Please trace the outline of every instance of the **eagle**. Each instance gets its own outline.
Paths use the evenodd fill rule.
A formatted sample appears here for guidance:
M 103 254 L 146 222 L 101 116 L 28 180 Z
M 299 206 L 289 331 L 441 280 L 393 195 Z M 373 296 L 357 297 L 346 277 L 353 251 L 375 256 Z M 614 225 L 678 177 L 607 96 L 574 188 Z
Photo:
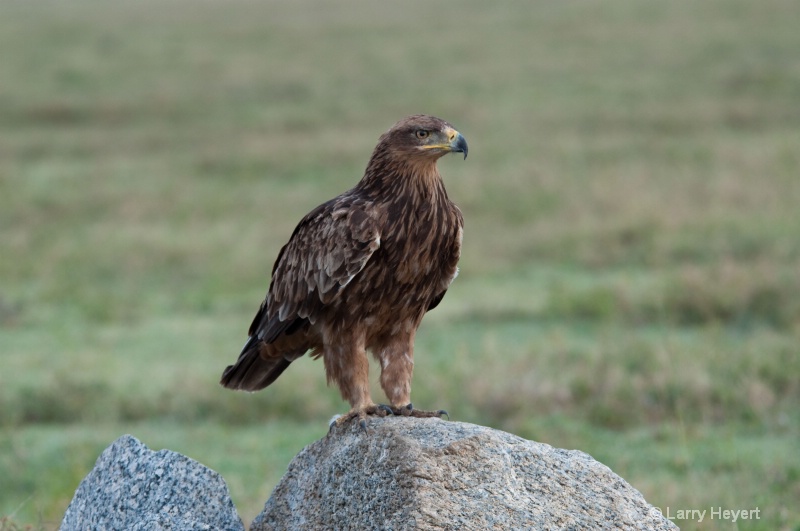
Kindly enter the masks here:
M 249 328 L 249 337 L 236 362 L 224 369 L 220 384 L 234 390 L 257 391 L 270 385 L 297 359 L 309 352 L 314 359 L 323 358 L 328 385 L 335 383 L 352 409 L 337 419 L 337 424 L 356 419 L 364 430 L 368 416 L 401 415 L 419 417 L 440 417 L 447 412 L 416 410 L 410 400 L 415 334 L 426 312 L 438 306 L 457 274 L 463 235 L 463 214 L 449 198 L 436 164 L 447 153 L 468 153 L 466 138 L 447 122 L 431 115 L 414 115 L 403 118 L 380 137 L 360 181 L 351 189 L 313 209 L 300 221 L 274 263 L 268 292 Z M 380 384 L 390 404 L 376 405 L 370 396 L 368 350 L 380 365 Z

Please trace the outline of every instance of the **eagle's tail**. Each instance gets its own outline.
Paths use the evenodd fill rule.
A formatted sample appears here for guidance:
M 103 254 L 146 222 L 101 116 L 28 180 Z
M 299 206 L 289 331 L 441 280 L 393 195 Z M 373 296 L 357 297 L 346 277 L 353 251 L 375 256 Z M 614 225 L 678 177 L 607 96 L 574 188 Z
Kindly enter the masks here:
M 221 377 L 220 384 L 227 388 L 236 390 L 255 391 L 265 388 L 275 381 L 292 362 L 283 356 L 266 359 L 260 355 L 261 349 L 260 340 L 255 336 L 251 336 L 243 348 L 236 363 L 226 368 Z

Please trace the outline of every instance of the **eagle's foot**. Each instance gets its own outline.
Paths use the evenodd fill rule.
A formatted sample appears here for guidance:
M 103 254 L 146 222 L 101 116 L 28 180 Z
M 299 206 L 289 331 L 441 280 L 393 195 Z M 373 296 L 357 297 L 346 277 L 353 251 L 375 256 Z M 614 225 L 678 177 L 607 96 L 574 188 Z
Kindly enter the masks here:
M 345 414 L 332 419 L 330 426 L 331 430 L 335 426 L 340 426 L 349 422 L 355 419 L 358 419 L 358 423 L 362 430 L 362 431 L 367 432 L 367 416 L 384 417 L 393 413 L 392 409 L 388 406 L 382 405 L 376 405 L 372 405 L 360 408 L 355 408 Z
M 331 419 L 329 426 L 329 431 L 336 427 L 346 424 L 357 418 L 359 425 L 363 432 L 368 432 L 367 426 L 368 426 L 367 418 L 370 416 L 379 417 L 385 417 L 388 415 L 421 418 L 439 418 L 446 417 L 449 421 L 449 413 L 445 410 L 440 410 L 430 411 L 415 409 L 410 402 L 407 406 L 398 407 L 382 404 L 368 406 L 360 408 L 355 408 L 343 415 L 338 415 Z
M 418 418 L 440 418 L 445 415 L 449 421 L 449 413 L 445 410 L 430 411 L 414 409 L 412 402 L 407 405 L 402 407 L 386 406 L 378 406 L 385 408 L 393 414 L 397 416 L 408 416 Z

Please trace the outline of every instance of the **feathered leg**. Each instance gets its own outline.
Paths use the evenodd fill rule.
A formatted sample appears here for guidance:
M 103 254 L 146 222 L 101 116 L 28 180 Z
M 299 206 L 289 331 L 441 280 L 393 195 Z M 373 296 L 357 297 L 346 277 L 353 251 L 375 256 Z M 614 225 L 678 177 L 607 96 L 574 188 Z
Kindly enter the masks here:
M 335 343 L 326 344 L 323 355 L 328 383 L 336 383 L 340 390 L 342 397 L 351 404 L 351 411 L 335 420 L 335 424 L 342 424 L 355 418 L 359 419 L 360 426 L 366 430 L 366 419 L 368 415 L 385 416 L 387 412 L 385 407 L 376 405 L 372 400 L 370 394 L 368 361 L 363 336 L 356 331 L 351 331 L 347 336 L 341 333 Z
M 447 414 L 445 410 L 431 411 L 426 411 L 414 409 L 410 401 L 411 383 L 413 372 L 414 331 L 409 334 L 398 337 L 383 349 L 376 353 L 376 358 L 380 361 L 381 369 L 380 384 L 391 404 L 390 409 L 396 415 L 420 417 L 440 417 Z

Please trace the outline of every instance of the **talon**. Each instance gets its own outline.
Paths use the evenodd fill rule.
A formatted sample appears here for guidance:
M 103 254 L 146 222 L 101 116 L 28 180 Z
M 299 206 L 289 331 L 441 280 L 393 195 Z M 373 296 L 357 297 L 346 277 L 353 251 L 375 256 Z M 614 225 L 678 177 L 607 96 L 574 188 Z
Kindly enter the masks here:
M 437 413 L 438 413 L 440 418 L 443 416 L 447 417 L 448 422 L 450 420 L 448 412 L 445 410 L 438 410 Z
M 360 419 L 359 425 L 361 429 L 364 433 L 368 433 L 366 419 L 362 419 L 364 418 Z
M 398 413 L 392 407 L 384 404 L 379 404 L 377 407 L 378 410 L 382 411 L 387 415 L 395 415 Z
M 340 423 L 340 419 L 344 416 L 342 415 L 337 414 L 332 417 L 329 422 L 329 429 L 328 433 L 330 434 L 333 431 L 334 427 Z

